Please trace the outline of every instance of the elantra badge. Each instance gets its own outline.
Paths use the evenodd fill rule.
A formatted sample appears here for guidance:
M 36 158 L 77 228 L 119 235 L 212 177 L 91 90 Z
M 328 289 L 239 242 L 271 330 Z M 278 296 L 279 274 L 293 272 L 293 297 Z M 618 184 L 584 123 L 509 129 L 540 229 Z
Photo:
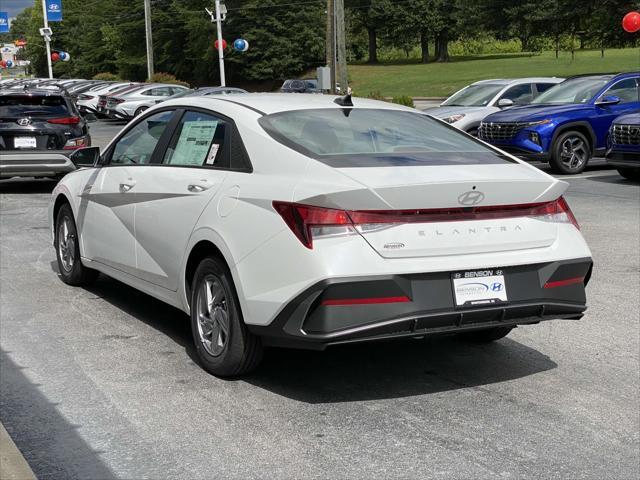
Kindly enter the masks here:
M 485 197 L 484 193 L 479 191 L 473 190 L 472 191 L 468 191 L 462 194 L 458 197 L 458 201 L 461 205 L 468 206 L 472 206 L 477 204 L 483 201 Z

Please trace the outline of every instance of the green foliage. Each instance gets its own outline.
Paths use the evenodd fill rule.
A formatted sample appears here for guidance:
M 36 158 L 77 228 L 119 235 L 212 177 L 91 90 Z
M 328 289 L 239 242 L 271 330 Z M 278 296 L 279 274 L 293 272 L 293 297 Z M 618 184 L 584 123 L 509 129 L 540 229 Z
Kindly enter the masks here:
M 406 95 L 403 95 L 399 96 L 394 96 L 391 101 L 394 103 L 414 108 L 414 103 L 412 98 Z
M 175 76 L 171 74 L 163 72 L 157 72 L 145 81 L 152 83 L 162 83 L 183 85 L 183 86 L 187 87 L 191 86 L 186 82 L 177 80 Z
M 103 72 L 95 74 L 92 78 L 92 79 L 96 80 L 111 81 L 116 81 L 121 79 L 116 75 L 112 73 L 108 72 Z
M 367 96 L 367 98 L 377 100 L 386 101 L 386 98 L 379 92 L 381 91 L 371 91 Z

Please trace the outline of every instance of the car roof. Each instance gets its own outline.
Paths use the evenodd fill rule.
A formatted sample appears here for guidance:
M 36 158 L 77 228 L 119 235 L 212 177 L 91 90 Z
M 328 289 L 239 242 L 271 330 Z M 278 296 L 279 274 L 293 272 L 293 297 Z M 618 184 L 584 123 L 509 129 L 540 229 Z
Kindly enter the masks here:
M 24 88 L 7 89 L 2 91 L 0 95 L 7 96 L 5 95 L 22 96 L 26 95 L 33 96 L 59 96 L 66 97 L 68 96 L 66 90 L 62 89 L 57 89 L 57 90 L 41 88 L 34 87 L 34 88 Z
M 316 94 L 263 93 L 247 93 L 242 95 L 226 96 L 190 96 L 164 102 L 159 105 L 166 106 L 176 105 L 195 106 L 209 106 L 213 109 L 222 102 L 229 102 L 237 105 L 241 105 L 260 114 L 272 114 L 287 111 L 328 108 L 346 108 L 333 102 L 339 96 Z M 368 108 L 411 111 L 416 112 L 416 110 L 402 105 L 359 97 L 352 97 L 353 108 Z
M 523 77 L 525 78 L 503 79 L 490 79 L 478 81 L 471 84 L 472 85 L 488 84 L 503 85 L 507 85 L 519 83 L 542 83 L 546 82 L 555 83 L 560 83 L 565 79 L 562 77 Z

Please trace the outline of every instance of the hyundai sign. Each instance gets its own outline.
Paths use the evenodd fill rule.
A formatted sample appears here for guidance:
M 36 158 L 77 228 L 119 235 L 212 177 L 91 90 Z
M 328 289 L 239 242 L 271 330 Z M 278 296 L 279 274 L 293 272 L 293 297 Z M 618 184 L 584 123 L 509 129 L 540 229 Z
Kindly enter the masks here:
M 0 33 L 4 33 L 9 32 L 8 12 L 0 12 Z
M 62 15 L 62 0 L 45 0 L 47 8 L 47 18 L 49 22 L 59 22 L 63 20 Z

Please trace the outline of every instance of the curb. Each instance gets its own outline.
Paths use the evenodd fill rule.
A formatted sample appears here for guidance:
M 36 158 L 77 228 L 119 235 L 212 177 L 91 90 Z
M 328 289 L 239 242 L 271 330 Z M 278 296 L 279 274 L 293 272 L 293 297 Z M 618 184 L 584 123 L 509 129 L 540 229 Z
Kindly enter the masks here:
M 32 470 L 2 424 L 0 422 L 0 479 L 5 480 L 37 480 Z

